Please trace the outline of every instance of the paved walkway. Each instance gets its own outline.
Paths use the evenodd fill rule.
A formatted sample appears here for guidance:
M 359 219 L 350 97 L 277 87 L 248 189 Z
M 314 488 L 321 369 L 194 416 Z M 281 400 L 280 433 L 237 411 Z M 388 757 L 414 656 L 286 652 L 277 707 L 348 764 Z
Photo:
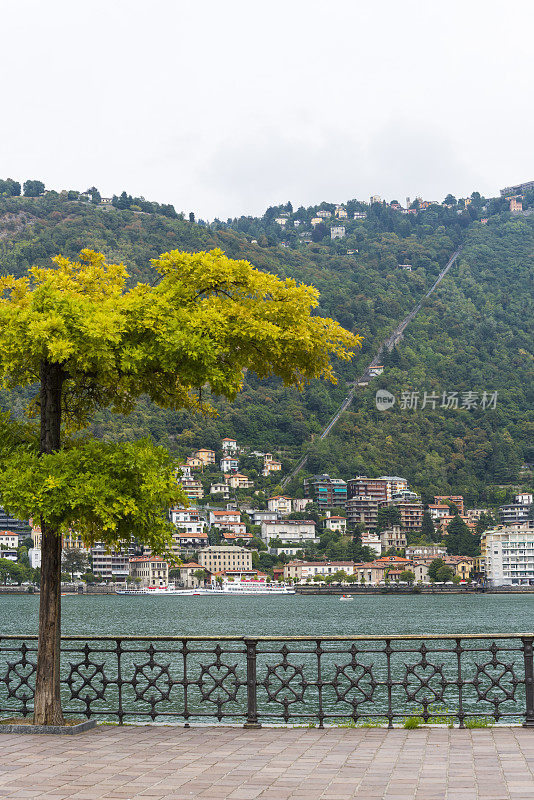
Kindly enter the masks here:
M 267 729 L 248 731 L 239 728 L 105 727 L 77 736 L 19 735 L 0 734 L 0 800 L 141 800 L 190 800 L 197 797 L 218 800 L 346 800 L 350 798 L 396 800 L 534 800 L 534 730 L 503 728 L 467 731 L 440 729 L 399 730 L 367 729 Z

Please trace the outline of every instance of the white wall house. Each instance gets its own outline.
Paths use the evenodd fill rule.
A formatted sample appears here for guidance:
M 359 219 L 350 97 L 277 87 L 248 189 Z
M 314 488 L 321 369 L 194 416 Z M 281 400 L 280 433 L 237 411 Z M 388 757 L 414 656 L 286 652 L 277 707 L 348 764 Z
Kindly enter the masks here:
M 262 522 L 261 527 L 261 537 L 263 541 L 268 542 L 273 538 L 279 538 L 284 542 L 304 542 L 308 541 L 312 542 L 316 540 L 316 536 L 315 523 L 311 520 L 281 520 L 274 522 Z
M 239 463 L 237 458 L 232 457 L 228 456 L 224 456 L 220 461 L 220 468 L 223 473 L 234 472 L 238 470 Z

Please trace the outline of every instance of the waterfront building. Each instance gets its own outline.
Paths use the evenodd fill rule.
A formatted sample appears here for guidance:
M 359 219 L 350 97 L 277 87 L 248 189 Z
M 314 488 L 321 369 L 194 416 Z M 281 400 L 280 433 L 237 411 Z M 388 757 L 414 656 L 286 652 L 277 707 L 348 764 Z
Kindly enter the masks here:
M 277 495 L 276 496 L 270 497 L 267 502 L 267 506 L 269 511 L 275 512 L 281 516 L 288 516 L 292 511 L 292 500 L 290 497 Z
M 324 511 L 329 508 L 338 507 L 344 507 L 347 497 L 347 485 L 345 481 L 337 478 L 332 478 L 327 474 L 322 474 L 311 477 L 304 480 L 304 492 L 305 496 L 311 498 L 318 506 L 320 511 Z
M 485 532 L 485 575 L 489 586 L 522 585 L 534 586 L 534 521 L 528 521 L 523 523 L 501 526 Z
M 31 569 L 36 569 L 41 567 L 41 548 L 31 548 L 27 551 Z
M 195 562 L 187 562 L 179 566 L 179 574 L 180 572 L 179 584 L 185 588 L 196 588 L 205 582 L 197 578 L 194 573 L 204 569 L 201 565 Z
M 100 580 L 114 576 L 123 581 L 130 573 L 129 561 L 132 554 L 121 552 L 108 548 L 102 544 L 97 544 L 91 548 L 90 552 L 92 563 L 92 573 Z
M 285 565 L 283 575 L 285 580 L 292 579 L 298 582 L 305 581 L 318 575 L 328 576 L 340 571 L 343 571 L 350 575 L 354 574 L 355 566 L 354 561 L 345 561 L 309 562 L 297 560 L 298 561 L 292 561 Z
M 244 547 L 234 546 L 219 546 L 209 546 L 203 549 L 198 555 L 198 562 L 202 568 L 206 569 L 213 573 L 229 570 L 252 570 L 252 555 L 251 551 Z
M 475 559 L 467 556 L 454 556 L 448 555 L 443 557 L 444 564 L 452 568 L 457 576 L 462 580 L 466 581 L 470 579 L 473 573 L 475 565 Z
M 285 519 L 272 522 L 265 521 L 261 523 L 261 536 L 262 540 L 268 543 L 271 539 L 279 538 L 284 542 L 316 542 L 316 530 L 314 520 L 289 520 Z
M 168 586 L 168 563 L 159 557 L 153 556 L 132 557 L 129 561 L 129 568 L 130 576 L 134 579 L 139 578 L 141 587 L 145 588 L 152 587 L 156 587 L 160 588 Z

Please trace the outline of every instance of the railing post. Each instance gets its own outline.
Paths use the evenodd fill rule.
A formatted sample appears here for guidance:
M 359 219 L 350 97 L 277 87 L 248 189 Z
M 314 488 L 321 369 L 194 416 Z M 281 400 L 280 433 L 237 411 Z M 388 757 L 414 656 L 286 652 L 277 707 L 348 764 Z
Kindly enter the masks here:
M 257 640 L 245 639 L 247 666 L 246 672 L 247 678 L 247 720 L 243 728 L 252 729 L 257 729 L 262 727 L 258 721 L 257 706 L 257 691 L 256 652 Z
M 534 669 L 533 646 L 533 637 L 522 637 L 525 673 L 525 691 L 526 709 L 525 720 L 522 727 L 534 727 Z

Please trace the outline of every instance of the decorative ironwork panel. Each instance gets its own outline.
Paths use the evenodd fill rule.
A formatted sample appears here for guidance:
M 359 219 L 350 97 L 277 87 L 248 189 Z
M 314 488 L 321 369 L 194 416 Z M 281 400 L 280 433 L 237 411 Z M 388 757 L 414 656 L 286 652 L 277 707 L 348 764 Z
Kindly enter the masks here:
M 66 637 L 62 640 L 61 671 L 62 702 L 66 714 L 122 721 L 160 721 L 188 723 L 198 721 L 241 722 L 250 727 L 277 722 L 326 725 L 351 724 L 400 724 L 409 716 L 420 716 L 424 722 L 448 722 L 464 726 L 469 719 L 504 720 L 534 726 L 534 634 L 517 635 L 470 635 L 410 637 L 242 637 Z M 0 713 L 27 716 L 32 713 L 37 654 L 37 637 L 0 637 Z

